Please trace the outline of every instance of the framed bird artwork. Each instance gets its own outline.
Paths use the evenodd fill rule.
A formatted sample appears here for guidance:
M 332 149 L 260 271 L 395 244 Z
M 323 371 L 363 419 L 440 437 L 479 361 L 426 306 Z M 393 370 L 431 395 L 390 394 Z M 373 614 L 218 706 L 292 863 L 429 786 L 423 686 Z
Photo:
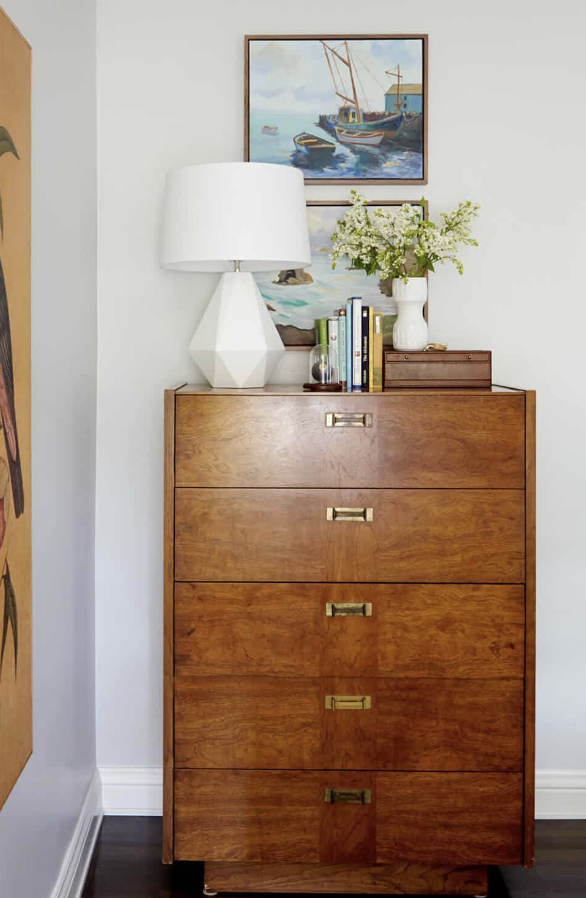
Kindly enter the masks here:
M 32 697 L 31 530 L 30 316 L 31 122 L 31 47 L 0 8 L 0 431 L 0 614 L 0 809 L 4 803 L 32 752 Z

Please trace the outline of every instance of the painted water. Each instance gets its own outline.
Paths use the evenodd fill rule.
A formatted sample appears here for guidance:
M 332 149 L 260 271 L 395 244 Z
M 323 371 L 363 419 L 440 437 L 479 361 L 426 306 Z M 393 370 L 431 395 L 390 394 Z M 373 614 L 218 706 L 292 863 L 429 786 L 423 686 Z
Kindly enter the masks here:
M 293 286 L 273 283 L 277 276 L 277 272 L 256 273 L 255 277 L 262 295 L 273 311 L 272 316 L 276 325 L 290 325 L 303 330 L 314 328 L 315 319 L 333 315 L 338 309 L 344 306 L 351 296 L 360 296 L 364 304 L 374 307 L 386 316 L 396 314 L 396 307 L 392 299 L 381 294 L 379 287 L 380 280 L 379 276 L 367 276 L 364 272 L 349 270 L 343 262 L 333 272 L 328 253 L 322 252 L 313 257 L 312 264 L 306 269 L 313 279 L 313 283 Z M 386 329 L 390 331 L 394 319 L 390 319 Z
M 298 134 L 305 131 L 335 143 L 335 138 L 316 124 L 317 114 L 289 112 L 282 113 L 250 109 L 250 161 L 289 165 L 299 168 L 307 179 L 419 179 L 423 177 L 422 153 L 412 150 L 397 148 L 388 143 L 376 148 L 349 148 L 336 143 L 335 153 L 326 159 L 312 160 L 308 155 L 297 150 L 292 139 Z M 262 129 L 266 126 L 279 129 L 277 134 L 265 134 Z
M 290 339 L 285 339 L 286 343 L 313 343 L 313 331 L 315 319 L 331 316 L 352 297 L 361 297 L 364 304 L 383 312 L 383 333 L 390 341 L 396 306 L 392 298 L 380 292 L 380 275 L 367 276 L 364 271 L 351 269 L 349 259 L 342 259 L 333 270 L 330 257 L 333 233 L 336 229 L 338 220 L 344 216 L 348 207 L 335 204 L 309 204 L 307 209 L 311 254 L 311 265 L 304 269 L 311 277 L 311 283 L 276 283 L 279 272 L 264 272 L 255 274 L 260 291 L 271 311 L 274 322 L 278 326 L 293 328 L 307 333 L 290 334 Z

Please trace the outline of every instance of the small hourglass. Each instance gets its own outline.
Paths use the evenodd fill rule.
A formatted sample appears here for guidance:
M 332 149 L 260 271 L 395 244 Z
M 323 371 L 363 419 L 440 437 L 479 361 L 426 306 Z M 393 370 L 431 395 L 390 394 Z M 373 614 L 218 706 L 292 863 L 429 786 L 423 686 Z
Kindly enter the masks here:
M 318 344 L 310 350 L 309 359 L 309 382 L 304 384 L 304 389 L 314 391 L 325 391 L 330 392 L 342 390 L 339 378 L 337 360 L 329 345 L 327 344 Z

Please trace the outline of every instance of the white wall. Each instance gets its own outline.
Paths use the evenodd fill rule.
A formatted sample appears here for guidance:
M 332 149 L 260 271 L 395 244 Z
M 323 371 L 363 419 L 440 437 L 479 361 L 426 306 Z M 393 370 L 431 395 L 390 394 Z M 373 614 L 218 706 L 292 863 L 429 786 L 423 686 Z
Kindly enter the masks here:
M 0 892 L 4 898 L 46 898 L 51 894 L 95 769 L 94 655 L 94 575 L 96 311 L 96 161 L 95 0 L 2 0 L 5 9 L 33 47 L 32 393 L 33 635 L 34 753 L 0 814 Z
M 98 758 L 100 765 L 157 766 L 161 761 L 162 626 L 163 387 L 198 377 L 185 348 L 215 283 L 215 276 L 164 273 L 157 265 L 157 235 L 164 174 L 175 163 L 241 160 L 244 33 L 429 32 L 429 185 L 424 189 L 433 213 L 468 197 L 483 204 L 477 233 L 482 247 L 466 253 L 467 271 L 463 278 L 446 268 L 432 277 L 430 306 L 431 337 L 455 348 L 492 348 L 496 382 L 538 389 L 539 433 L 538 766 L 544 768 L 586 768 L 586 720 L 583 685 L 586 680 L 584 577 L 585 504 L 584 294 L 582 266 L 586 211 L 583 35 L 586 29 L 586 6 L 577 0 L 493 0 L 489 5 L 459 0 L 414 0 L 400 5 L 381 0 L 296 0 L 295 5 L 267 0 L 216 2 L 185 0 L 98 0 L 99 100 L 99 271 L 97 564 L 97 704 Z M 370 197 L 419 197 L 422 188 L 368 187 Z M 300 381 L 305 374 L 299 354 L 289 353 L 279 378 Z M 345 198 L 345 187 L 308 188 L 310 197 Z

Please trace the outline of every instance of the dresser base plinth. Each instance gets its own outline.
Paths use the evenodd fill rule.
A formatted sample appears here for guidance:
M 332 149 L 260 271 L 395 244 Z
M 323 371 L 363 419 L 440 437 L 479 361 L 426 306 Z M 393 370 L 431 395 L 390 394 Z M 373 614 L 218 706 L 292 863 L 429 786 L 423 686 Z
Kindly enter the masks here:
M 483 866 L 460 867 L 448 865 L 434 867 L 407 862 L 384 865 L 320 864 L 269 864 L 205 862 L 205 893 L 239 894 L 259 892 L 282 893 L 299 893 L 445 895 L 486 895 L 488 890 L 487 879 L 487 868 Z

